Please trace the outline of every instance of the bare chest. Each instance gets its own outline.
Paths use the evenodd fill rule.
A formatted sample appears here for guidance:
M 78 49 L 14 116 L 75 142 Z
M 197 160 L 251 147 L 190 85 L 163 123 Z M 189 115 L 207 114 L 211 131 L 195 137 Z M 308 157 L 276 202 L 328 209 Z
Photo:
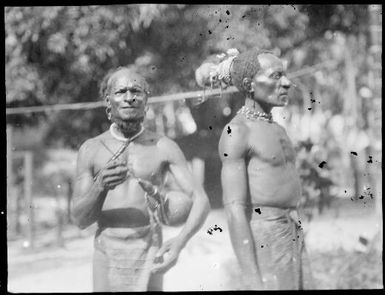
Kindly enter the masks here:
M 274 123 L 271 124 L 267 123 L 263 125 L 258 125 L 258 128 L 253 128 L 250 134 L 249 142 L 250 150 L 250 156 L 257 157 L 261 160 L 270 164 L 274 166 L 278 166 L 283 165 L 290 163 L 295 163 L 295 151 L 291 142 L 284 129 L 280 126 Z
M 156 145 L 145 145 L 134 143 L 130 143 L 123 152 L 117 159 L 119 161 L 125 162 L 129 171 L 137 177 L 152 180 L 160 175 L 166 162 Z M 121 148 L 122 143 L 113 141 L 103 141 L 95 155 L 94 162 L 94 174 L 104 168 L 106 164 L 111 158 L 115 152 Z

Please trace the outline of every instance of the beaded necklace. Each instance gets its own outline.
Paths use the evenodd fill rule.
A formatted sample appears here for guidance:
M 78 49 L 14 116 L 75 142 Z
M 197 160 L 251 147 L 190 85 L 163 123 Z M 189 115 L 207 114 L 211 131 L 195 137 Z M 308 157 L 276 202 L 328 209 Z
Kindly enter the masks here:
M 255 111 L 245 106 L 241 106 L 243 107 L 236 113 L 239 114 L 243 114 L 247 119 L 252 120 L 261 120 L 271 122 L 269 123 L 273 122 L 272 114 L 263 112 Z

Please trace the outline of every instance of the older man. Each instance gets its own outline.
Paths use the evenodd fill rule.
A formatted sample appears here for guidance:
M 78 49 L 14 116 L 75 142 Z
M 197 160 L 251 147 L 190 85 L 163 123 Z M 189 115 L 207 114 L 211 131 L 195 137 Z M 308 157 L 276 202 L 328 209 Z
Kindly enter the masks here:
M 253 49 L 224 61 L 218 66 L 220 79 L 237 87 L 243 94 L 245 98 L 244 106 L 224 129 L 219 142 L 219 153 L 223 164 L 221 174 L 223 193 L 223 201 L 227 216 L 232 244 L 241 269 L 246 289 L 296 289 L 311 288 L 308 264 L 304 247 L 303 234 L 296 207 L 301 196 L 301 182 L 295 166 L 295 151 L 284 129 L 272 119 L 271 108 L 285 106 L 288 101 L 288 93 L 291 83 L 286 76 L 282 61 L 271 52 Z M 196 73 L 200 79 L 199 84 L 211 79 L 202 73 Z M 210 64 L 210 72 L 210 76 L 215 76 L 215 65 Z M 198 70 L 208 68 L 202 65 Z
M 209 211 L 208 199 L 201 185 L 195 181 L 187 166 L 184 155 L 175 142 L 164 136 L 158 135 L 144 128 L 142 124 L 145 115 L 149 86 L 141 75 L 127 68 L 119 68 L 107 75 L 101 85 L 100 93 L 107 103 L 107 114 L 112 123 L 109 130 L 84 142 L 80 148 L 77 163 L 77 175 L 73 201 L 73 216 L 79 227 L 83 229 L 97 221 L 98 227 L 94 240 L 93 277 L 94 291 L 141 291 L 162 289 L 162 274 L 175 264 L 179 254 L 187 242 L 202 225 Z M 156 216 L 149 208 L 145 192 L 138 179 L 157 185 L 161 185 L 167 173 L 171 174 L 185 194 L 192 198 L 193 204 L 186 222 L 178 236 L 162 244 L 160 225 Z

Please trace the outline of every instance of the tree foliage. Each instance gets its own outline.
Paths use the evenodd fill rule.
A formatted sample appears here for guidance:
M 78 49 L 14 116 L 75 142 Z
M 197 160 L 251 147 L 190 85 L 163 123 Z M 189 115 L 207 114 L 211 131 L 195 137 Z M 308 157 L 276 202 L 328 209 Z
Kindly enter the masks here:
M 351 113 L 345 66 L 347 49 L 350 53 L 357 72 L 354 79 L 358 86 L 364 86 L 368 84 L 366 52 L 369 42 L 369 17 L 367 5 L 202 5 L 133 4 L 129 5 L 32 7 L 5 7 L 6 91 L 7 107 L 98 101 L 98 84 L 109 69 L 129 65 L 141 71 L 149 79 L 153 96 L 199 89 L 194 79 L 194 70 L 210 55 L 220 53 L 232 47 L 238 48 L 241 52 L 255 46 L 276 51 L 288 63 L 289 73 L 319 63 L 333 61 L 334 65 L 322 68 L 314 74 L 307 74 L 294 79 L 297 88 L 292 91 L 292 112 L 301 113 L 306 111 L 311 99 L 323 102 L 319 107 L 330 111 L 332 115 L 341 114 L 348 117 Z M 6 120 L 18 128 L 34 125 L 46 125 L 44 143 L 51 146 L 76 148 L 86 139 L 104 131 L 109 125 L 103 109 L 96 110 L 68 111 L 11 116 Z M 195 156 L 214 158 L 218 162 L 216 145 L 209 146 L 209 152 L 197 148 L 200 142 L 218 139 L 221 129 L 231 118 L 242 103 L 240 95 L 226 95 L 221 99 L 214 99 L 197 106 L 190 102 L 177 102 L 172 106 L 176 114 L 188 106 L 198 128 L 191 141 L 185 142 L 188 158 Z M 161 104 L 152 106 L 155 116 L 162 116 L 167 106 Z M 366 113 L 371 111 L 370 100 L 359 97 L 363 109 Z M 367 122 L 362 122 L 359 128 L 366 128 Z M 359 115 L 363 121 L 366 115 Z

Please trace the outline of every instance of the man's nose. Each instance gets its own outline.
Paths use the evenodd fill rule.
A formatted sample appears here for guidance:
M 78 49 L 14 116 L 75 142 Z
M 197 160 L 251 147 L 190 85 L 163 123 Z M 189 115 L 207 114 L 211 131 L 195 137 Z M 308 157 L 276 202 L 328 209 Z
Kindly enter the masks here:
M 286 88 L 290 88 L 290 87 L 292 83 L 286 76 L 282 76 L 281 81 L 281 86 Z
M 129 103 L 133 103 L 136 99 L 135 95 L 133 94 L 129 91 L 127 91 L 124 96 L 124 100 L 128 102 Z

